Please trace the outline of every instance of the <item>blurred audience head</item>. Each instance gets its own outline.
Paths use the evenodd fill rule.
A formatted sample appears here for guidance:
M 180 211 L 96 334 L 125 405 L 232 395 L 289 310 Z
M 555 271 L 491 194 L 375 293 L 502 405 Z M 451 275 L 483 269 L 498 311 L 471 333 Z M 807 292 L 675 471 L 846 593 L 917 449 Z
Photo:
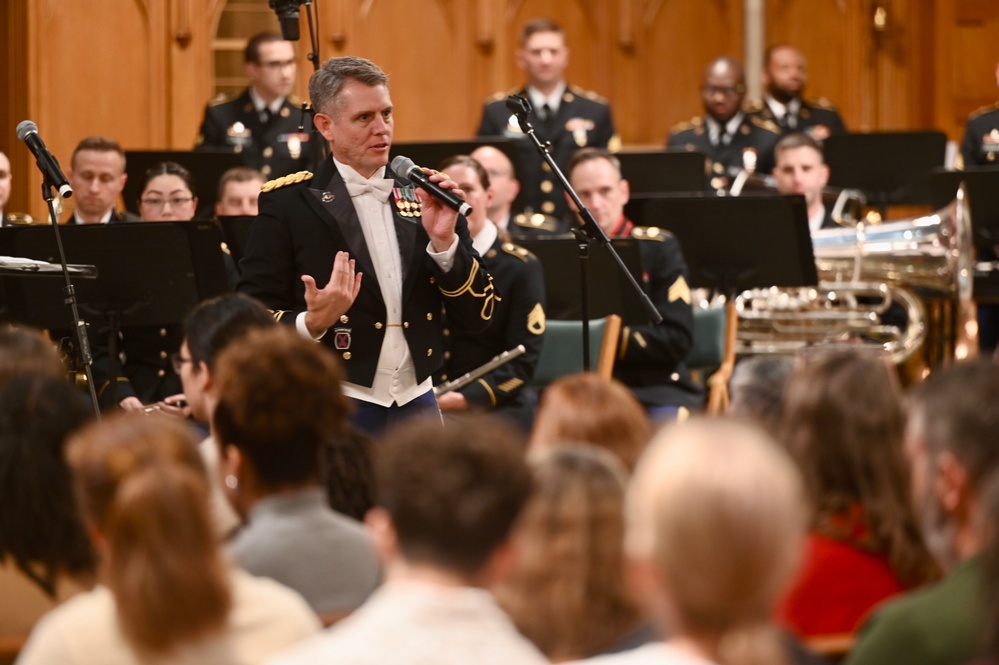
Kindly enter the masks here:
M 180 350 L 174 358 L 174 368 L 181 378 L 185 395 L 195 417 L 202 422 L 208 422 L 213 404 L 210 394 L 215 388 L 213 373 L 216 357 L 225 347 L 251 330 L 276 325 L 270 312 L 258 301 L 244 294 L 230 293 L 201 302 L 188 315 L 184 324 L 184 338 Z
M 975 554 L 982 548 L 983 536 L 981 531 L 982 495 L 987 479 L 999 469 L 999 446 L 995 445 L 999 428 L 999 365 L 985 360 L 959 362 L 936 371 L 911 391 L 905 437 L 905 452 L 910 462 L 912 494 L 928 548 L 946 570 Z
M 588 657 L 607 649 L 640 626 L 642 619 L 625 583 L 623 554 L 624 506 L 627 472 L 621 462 L 606 450 L 590 444 L 562 444 L 534 452 L 530 458 L 536 488 L 514 532 L 517 559 L 510 577 L 495 590 L 498 600 L 520 630 L 553 662 Z
M 319 481 L 320 449 L 345 430 L 350 406 L 341 389 L 342 371 L 336 358 L 325 348 L 301 337 L 292 327 L 274 326 L 249 332 L 236 344 L 230 344 L 217 356 L 214 374 L 217 400 L 212 420 L 213 433 L 222 453 L 222 467 L 235 509 L 245 516 L 256 500 L 275 492 L 309 486 Z
M 336 511 L 362 521 L 375 502 L 374 472 L 372 459 L 374 442 L 365 432 L 349 424 L 344 431 L 336 436 L 322 449 L 321 460 L 322 474 L 329 506 Z
M 794 359 L 786 356 L 755 356 L 743 359 L 736 364 L 729 384 L 730 400 L 728 411 L 730 415 L 752 419 L 771 432 L 775 432 L 781 419 L 783 410 L 783 394 L 786 383 L 794 367 Z
M 64 379 L 42 374 L 22 375 L 0 381 L 0 506 L 0 560 L 15 566 L 49 595 L 55 597 L 60 577 L 86 579 L 94 573 L 95 559 L 74 497 L 69 470 L 64 460 L 65 443 L 69 436 L 87 422 L 92 414 L 81 394 Z
M 823 535 L 874 552 L 885 553 L 897 578 L 909 586 L 925 581 L 934 568 L 922 544 L 909 497 L 907 466 L 902 449 L 904 414 L 894 367 L 888 368 L 885 358 L 867 353 L 831 351 L 813 356 L 792 374 L 786 388 L 781 438 L 803 473 L 812 508 L 811 527 Z
M 660 626 L 676 637 L 690 638 L 705 650 L 704 656 L 714 662 L 783 662 L 783 643 L 768 625 L 775 601 L 799 562 L 806 521 L 802 480 L 792 461 L 768 435 L 754 427 L 721 419 L 694 419 L 662 429 L 636 471 L 626 501 L 626 546 L 636 591 Z
M 376 506 L 366 517 L 390 576 L 402 569 L 428 569 L 457 579 L 470 586 L 489 586 L 509 565 L 508 539 L 513 525 L 531 494 L 531 477 L 523 455 L 521 435 L 510 425 L 486 415 L 459 419 L 443 429 L 438 418 L 410 421 L 389 431 L 375 449 Z
M 67 372 L 52 342 L 39 331 L 32 328 L 0 326 L 0 385 L 14 378 L 41 375 L 55 378 L 66 377 Z
M 101 578 L 114 596 L 121 629 L 128 643 L 140 653 L 162 656 L 172 653 L 179 645 L 223 630 L 231 603 L 228 570 L 209 517 L 208 502 L 209 484 L 192 429 L 174 417 L 127 414 L 114 415 L 81 431 L 70 441 L 68 456 L 82 510 L 102 560 Z
M 608 380 L 591 373 L 582 373 L 560 378 L 548 386 L 542 395 L 530 440 L 531 449 L 563 442 L 578 442 L 591 443 L 609 450 L 629 469 L 633 469 L 652 434 L 652 427 L 643 407 L 624 385 L 615 380 Z

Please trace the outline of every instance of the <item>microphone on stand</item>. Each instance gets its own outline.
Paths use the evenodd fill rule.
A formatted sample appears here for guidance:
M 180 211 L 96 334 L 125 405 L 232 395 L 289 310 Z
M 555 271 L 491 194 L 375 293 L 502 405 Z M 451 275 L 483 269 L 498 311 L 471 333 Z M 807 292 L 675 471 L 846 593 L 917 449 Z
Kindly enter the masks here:
M 36 124 L 28 119 L 18 124 L 16 128 L 16 136 L 24 142 L 35 157 L 38 166 L 49 185 L 55 188 L 64 199 L 72 196 L 73 191 L 54 156 L 49 152 L 38 134 L 38 128 Z
M 282 38 L 287 41 L 298 41 L 300 38 L 300 21 L 299 7 L 302 3 L 302 0 L 270 0 L 269 5 L 271 9 L 275 10 L 280 23 Z

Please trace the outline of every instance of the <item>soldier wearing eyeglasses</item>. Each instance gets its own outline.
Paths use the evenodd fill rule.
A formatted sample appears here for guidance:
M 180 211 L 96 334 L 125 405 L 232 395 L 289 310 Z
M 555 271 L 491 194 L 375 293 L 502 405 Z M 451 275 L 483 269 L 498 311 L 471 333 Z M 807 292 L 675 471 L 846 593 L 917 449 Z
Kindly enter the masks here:
M 244 53 L 245 70 L 251 84 L 238 96 L 222 96 L 208 104 L 195 150 L 228 150 L 241 155 L 246 166 L 257 169 L 266 177 L 275 177 L 309 169 L 312 163 L 310 137 L 312 126 L 309 115 L 303 119 L 300 100 L 290 94 L 296 79 L 296 63 L 293 45 L 274 33 L 261 33 L 250 38 Z
M 742 64 L 732 58 L 722 57 L 711 62 L 704 71 L 701 90 L 704 115 L 671 128 L 667 141 L 667 149 L 701 152 L 709 158 L 710 189 L 723 190 L 729 186 L 735 174 L 744 169 L 752 172 L 769 174 L 774 166 L 774 148 L 781 135 L 779 127 L 771 121 L 743 113 L 742 107 L 746 92 L 744 72 Z

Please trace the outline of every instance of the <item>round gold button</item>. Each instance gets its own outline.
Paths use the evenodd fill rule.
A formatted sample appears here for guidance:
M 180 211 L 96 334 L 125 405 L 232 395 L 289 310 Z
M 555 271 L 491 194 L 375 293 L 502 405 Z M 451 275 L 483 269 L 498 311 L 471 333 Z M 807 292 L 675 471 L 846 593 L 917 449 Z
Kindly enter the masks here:
M 445 360 L 449 360 L 451 356 L 450 352 L 445 352 L 444 354 L 444 358 Z
M 429 357 L 432 356 L 433 351 L 432 348 L 428 348 L 427 352 L 427 356 Z
M 273 156 L 274 152 L 273 147 L 269 146 L 266 146 L 262 151 L 262 155 L 266 160 L 266 158 L 270 158 Z
M 159 356 L 161 359 L 165 359 L 168 357 L 168 353 L 165 351 L 160 351 Z
M 341 315 L 340 320 L 340 322 L 345 324 L 349 322 L 349 317 L 346 315 Z
M 546 180 L 541 182 L 540 188 L 543 193 L 550 193 L 553 189 L 553 182 Z
M 265 176 L 269 176 L 272 170 L 271 166 L 269 165 L 263 165 L 261 169 L 261 173 Z
M 163 328 L 161 328 L 159 332 L 160 336 L 162 337 L 166 337 L 168 333 L 167 329 Z
M 553 214 L 555 210 L 555 204 L 550 201 L 543 202 L 541 207 L 542 211 L 546 214 Z
M 409 322 L 404 322 L 403 325 L 404 328 L 407 329 L 408 329 L 410 325 Z
M 426 317 L 428 321 L 432 321 L 433 319 L 433 314 L 429 312 L 428 312 L 426 316 Z
M 350 360 L 352 356 L 352 354 L 348 351 L 342 354 L 343 359 L 346 360 Z
M 383 324 L 380 322 L 376 322 L 374 325 L 374 326 L 377 330 L 381 330 L 383 328 Z
M 430 276 L 429 280 L 431 284 L 435 284 L 436 282 L 436 280 L 434 276 Z
M 160 377 L 164 377 L 166 373 L 164 369 L 160 369 L 157 371 L 157 375 Z

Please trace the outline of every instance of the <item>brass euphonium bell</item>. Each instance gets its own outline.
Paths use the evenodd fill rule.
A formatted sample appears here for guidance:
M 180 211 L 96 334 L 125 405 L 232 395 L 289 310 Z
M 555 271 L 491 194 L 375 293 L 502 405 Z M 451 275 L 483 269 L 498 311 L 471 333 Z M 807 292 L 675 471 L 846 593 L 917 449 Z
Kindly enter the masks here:
M 815 230 L 811 235 L 820 284 L 790 295 L 784 290 L 759 291 L 742 295 L 737 305 L 740 310 L 740 345 L 743 352 L 782 352 L 814 343 L 835 343 L 857 338 L 884 340 L 884 347 L 899 364 L 908 361 L 924 343 L 928 329 L 923 301 L 909 288 L 916 287 L 947 297 L 955 303 L 953 356 L 960 358 L 977 353 L 977 325 L 972 299 L 973 259 L 972 230 L 966 190 L 963 184 L 952 202 L 932 215 L 877 224 L 857 223 L 855 227 Z M 894 301 L 904 306 L 909 322 L 902 332 L 881 324 L 880 317 Z

